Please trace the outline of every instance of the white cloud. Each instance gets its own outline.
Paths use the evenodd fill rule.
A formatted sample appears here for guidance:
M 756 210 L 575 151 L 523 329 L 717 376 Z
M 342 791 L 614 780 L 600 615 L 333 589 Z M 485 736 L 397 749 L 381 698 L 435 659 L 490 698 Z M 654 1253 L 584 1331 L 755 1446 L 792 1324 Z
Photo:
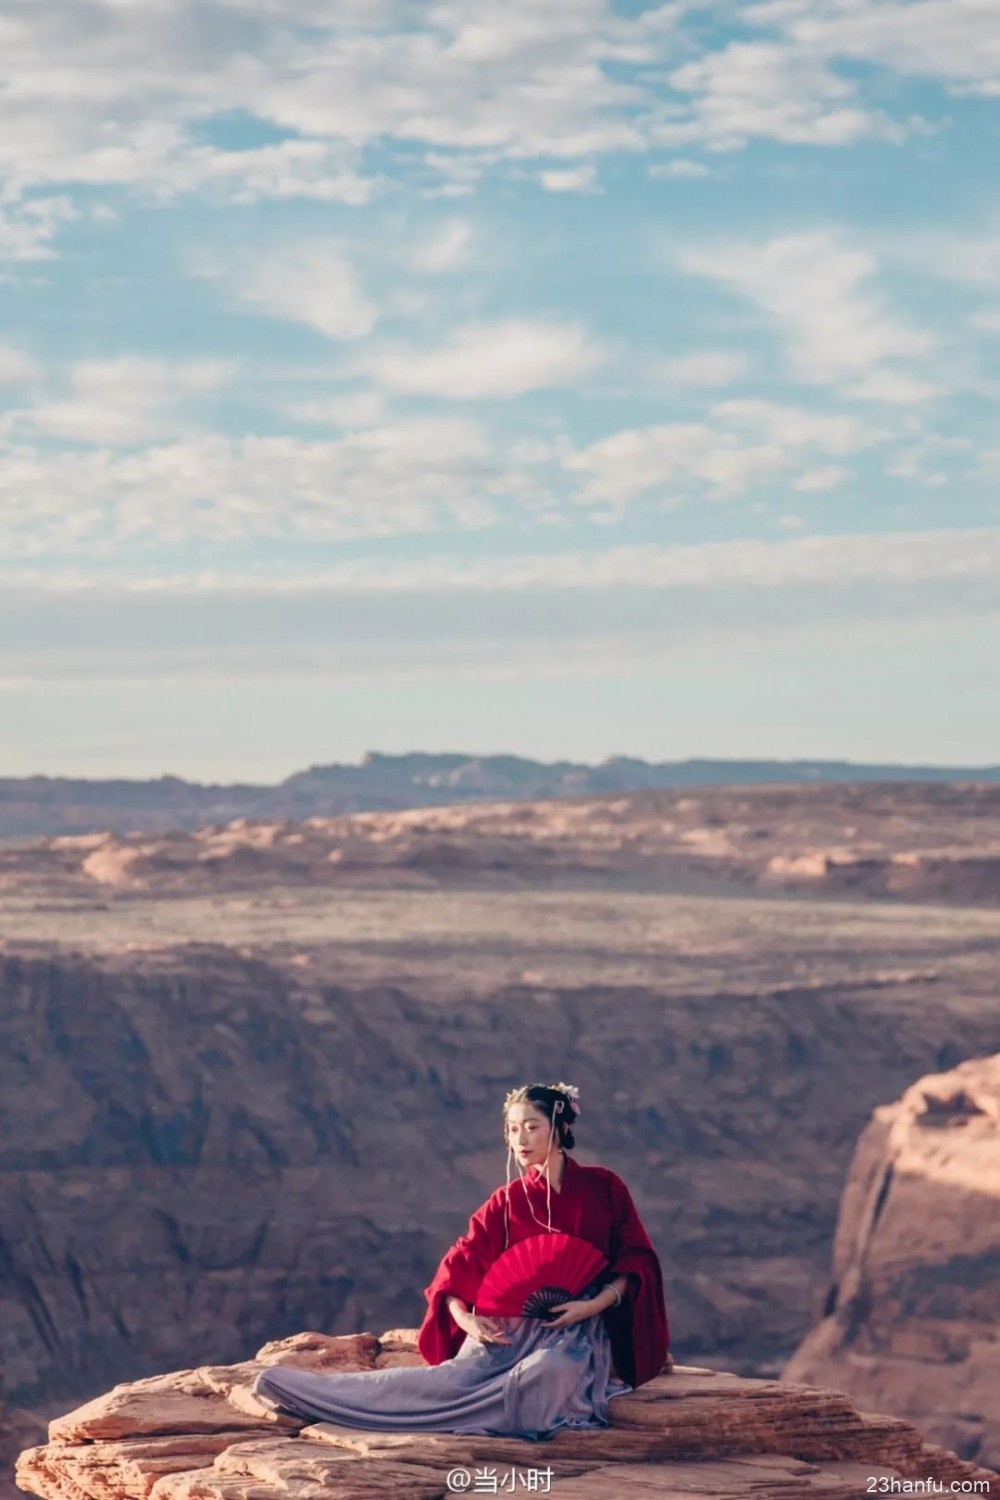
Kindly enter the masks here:
M 337 245 L 313 242 L 290 247 L 280 253 L 264 253 L 254 259 L 245 259 L 236 272 L 235 291 L 243 302 L 271 317 L 302 323 L 333 339 L 350 340 L 365 336 L 373 329 L 377 316 L 376 308 L 363 291 L 352 268 Z
M 965 473 L 977 447 L 970 438 L 929 432 L 921 436 L 919 440 L 900 448 L 886 465 L 885 472 L 893 477 L 932 487 L 939 487 L 953 477 L 956 462 L 965 461 Z
M 0 96 L 0 163 L 11 198 L 45 185 L 138 187 L 162 200 L 198 190 L 225 202 L 250 203 L 262 198 L 303 198 L 353 205 L 365 204 L 382 183 L 359 172 L 357 147 L 348 140 L 290 137 L 246 149 L 226 149 L 200 137 L 199 125 L 216 114 L 244 108 L 250 117 L 259 113 L 245 91 L 253 76 L 262 84 L 278 62 L 226 56 L 210 44 L 208 26 L 190 28 L 186 46 L 177 27 L 165 33 L 146 6 L 117 16 L 106 30 L 93 9 L 89 29 L 77 6 L 73 16 L 56 2 L 45 17 L 27 11 L 20 25 L 20 49 L 7 49 L 7 91 Z M 216 10 L 217 35 L 221 40 L 228 27 L 223 11 L 209 3 L 203 11 Z M 282 50 L 275 34 L 274 51 Z
M 4 23 L 0 79 L 0 164 L 10 196 L 48 185 L 119 185 L 164 197 L 193 191 L 235 202 L 298 197 L 360 206 L 385 185 L 364 169 L 365 148 L 390 141 L 437 159 L 435 192 L 467 193 L 484 168 L 502 161 L 567 163 L 550 168 L 551 190 L 581 189 L 585 162 L 610 151 L 640 152 L 661 144 L 732 150 L 755 138 L 835 147 L 875 135 L 898 141 L 913 123 L 891 122 L 864 101 L 866 82 L 836 72 L 838 60 L 872 62 L 989 94 L 998 76 L 993 18 L 981 0 L 822 0 L 746 8 L 740 19 L 767 34 L 711 49 L 696 23 L 684 32 L 689 5 L 667 3 L 627 18 L 607 0 L 442 0 L 422 12 L 402 3 L 322 4 L 202 0 L 189 26 L 177 26 L 174 5 L 55 1 L 45 7 L 22 7 Z M 245 116 L 271 128 L 279 138 L 239 150 L 212 139 L 212 119 Z M 672 176 L 700 169 L 680 162 L 664 168 Z
M 243 205 L 263 199 L 276 200 L 300 198 L 356 206 L 367 204 L 381 186 L 379 180 L 358 172 L 350 154 L 337 143 L 294 138 L 254 149 L 226 150 L 204 145 L 186 145 L 161 164 L 157 177 L 161 195 L 202 190 L 219 193 L 225 201 Z
M 604 355 L 580 327 L 574 325 L 511 319 L 499 322 L 470 324 L 457 329 L 445 344 L 433 349 L 386 350 L 365 362 L 368 372 L 380 385 L 403 394 L 435 396 L 459 400 L 512 397 L 543 388 L 573 385 L 600 365 Z
M 692 97 L 686 116 L 668 115 L 652 132 L 656 142 L 675 145 L 698 143 L 714 151 L 733 151 L 755 138 L 818 146 L 845 146 L 868 137 L 895 133 L 886 117 L 857 105 L 855 86 L 830 70 L 823 61 L 783 44 L 739 41 L 690 61 L 670 74 L 671 87 Z
M 659 372 L 668 385 L 680 388 L 708 388 L 729 385 L 749 370 L 749 360 L 741 350 L 702 350 L 673 358 L 663 362 L 659 367 Z
M 959 89 L 994 97 L 1000 92 L 1000 34 L 994 5 L 985 0 L 770 0 L 766 3 L 748 6 L 743 14 L 746 22 L 778 27 L 798 50 L 819 57 L 880 64 L 900 75 L 939 79 Z
M 1000 333 L 1000 309 L 988 309 L 973 315 L 971 322 L 974 327 L 981 331 L 989 333 Z
M 220 388 L 232 378 L 235 368 L 231 362 L 212 360 L 173 362 L 130 356 L 115 359 L 81 361 L 69 368 L 65 395 L 43 401 L 17 415 L 22 425 L 50 435 L 87 444 L 132 445 L 176 435 L 179 426 L 192 425 L 183 421 L 184 403 Z
M 908 406 L 918 404 L 941 394 L 941 388 L 926 380 L 899 371 L 888 369 L 878 369 L 871 372 L 852 388 L 852 393 L 863 399 L 879 401 L 893 405 Z
M 912 235 L 892 243 L 892 252 L 899 261 L 913 265 L 924 274 L 972 286 L 983 286 L 993 290 L 1000 281 L 1000 234 L 930 230 L 924 230 L 916 236 Z
M 733 151 L 756 139 L 834 148 L 873 138 L 897 142 L 926 127 L 901 112 L 887 116 L 892 92 L 864 75 L 869 64 L 986 95 L 1000 92 L 1000 66 L 991 6 L 977 0 L 781 0 L 740 9 L 741 39 L 714 46 L 696 18 L 705 7 L 669 2 L 628 17 L 604 0 L 442 0 L 424 11 L 392 0 L 324 6 L 301 0 L 201 0 L 191 26 L 177 27 L 170 3 L 55 0 L 48 6 L 23 7 L 4 24 L 0 74 L 0 166 L 8 202 L 0 216 L 0 259 L 51 258 L 65 217 L 55 204 L 44 222 L 14 199 L 39 190 L 110 185 L 162 200 L 191 192 L 223 204 L 300 198 L 359 207 L 402 178 L 419 194 L 462 197 L 510 163 L 548 163 L 538 176 L 549 192 L 591 191 L 597 186 L 595 156 L 663 148 Z M 238 148 L 213 139 L 213 124 L 247 117 L 278 137 Z M 650 167 L 651 176 L 680 178 L 706 174 L 704 163 L 682 157 Z M 369 147 L 381 150 L 377 175 L 365 160 Z
M 839 456 L 855 453 L 873 445 L 888 436 L 885 432 L 851 415 L 813 411 L 758 399 L 734 399 L 715 405 L 711 410 L 712 417 L 740 430 L 747 430 L 785 448 L 796 449 L 813 447 L 823 453 Z
M 359 390 L 334 396 L 289 402 L 284 408 L 285 413 L 295 421 L 316 425 L 333 425 L 344 430 L 377 426 L 386 422 L 386 400 L 379 391 Z
M 417 272 L 433 275 L 442 274 L 459 268 L 468 262 L 472 248 L 473 238 L 471 225 L 464 219 L 454 218 L 441 227 L 439 231 L 417 247 L 412 256 L 412 265 Z
M 54 243 L 57 234 L 64 224 L 77 217 L 77 212 L 68 196 L 33 197 L 22 202 L 0 203 L 0 262 L 25 262 L 53 259 L 56 253 Z
M 252 575 L 165 578 L 160 570 L 133 576 L 87 577 L 6 571 L 0 599 L 0 679 L 42 680 L 216 678 L 304 675 L 369 681 L 400 674 L 453 675 L 457 671 L 515 676 L 616 669 L 626 652 L 630 665 L 665 664 L 668 651 L 689 662 L 691 650 L 737 652 L 858 631 L 867 645 L 937 631 L 950 620 L 984 631 L 996 626 L 1000 571 L 1000 530 L 954 530 L 872 535 L 809 535 L 769 542 L 745 540 L 671 548 L 640 546 L 593 553 L 469 559 L 454 557 L 379 566 L 370 561 L 288 577 L 272 567 Z
M 687 274 L 713 278 L 753 301 L 773 319 L 786 339 L 792 372 L 802 381 L 835 383 L 858 382 L 857 393 L 876 399 L 900 399 L 902 372 L 898 372 L 896 385 L 879 368 L 885 360 L 912 359 L 928 353 L 935 342 L 929 334 L 908 325 L 888 311 L 871 285 L 879 269 L 872 255 L 849 247 L 831 233 L 812 232 L 781 236 L 762 243 L 741 242 L 702 246 L 679 257 Z M 913 384 L 910 399 L 924 399 L 927 392 Z M 863 383 L 866 376 L 872 381 L 867 390 Z
M 607 502 L 620 507 L 644 493 L 661 489 L 667 498 L 688 498 L 692 492 L 722 499 L 739 495 L 764 480 L 794 468 L 810 451 L 842 455 L 876 442 L 877 434 L 852 417 L 816 414 L 767 402 L 746 400 L 722 403 L 712 409 L 713 423 L 673 423 L 621 431 L 564 458 L 565 468 L 585 478 L 580 499 L 587 503 Z
M 15 347 L 7 345 L 0 345 L 0 386 L 22 386 L 34 384 L 42 378 L 41 367 L 35 359 Z
M 495 526 L 514 517 L 540 525 L 571 516 L 576 506 L 590 508 L 599 520 L 643 494 L 660 490 L 657 500 L 731 499 L 772 478 L 786 482 L 821 469 L 827 456 L 843 457 L 879 441 L 882 434 L 851 417 L 751 401 L 720 402 L 705 421 L 626 430 L 576 450 L 563 432 L 500 443 L 475 421 L 444 416 L 390 420 L 381 393 L 358 389 L 289 405 L 293 419 L 340 431 L 317 438 L 280 436 L 231 438 L 198 431 L 199 406 L 233 374 L 229 367 L 211 362 L 174 365 L 125 359 L 85 362 L 72 368 L 64 392 L 14 414 L 8 428 L 17 439 L 0 450 L 0 525 L 9 557 L 39 557 L 71 550 L 105 560 L 200 541 L 221 546 L 281 539 L 293 545 Z M 36 440 L 43 433 L 77 445 L 68 450 L 47 448 Z
M 312 439 L 285 436 L 232 438 L 197 431 L 198 405 L 232 373 L 209 362 L 172 366 L 134 359 L 83 363 L 73 368 L 64 394 L 16 414 L 17 441 L 0 450 L 0 525 L 9 557 L 38 557 L 73 550 L 97 559 L 123 557 L 155 547 L 164 559 L 171 547 L 201 541 L 221 546 L 281 539 L 292 545 L 496 526 L 516 516 L 539 525 L 569 516 L 577 506 L 591 508 L 600 520 L 645 493 L 690 501 L 733 498 L 772 478 L 785 482 L 823 470 L 825 457 L 843 457 L 879 441 L 882 435 L 851 417 L 748 401 L 721 402 L 706 421 L 626 430 L 575 451 L 559 431 L 545 439 L 498 443 L 476 422 L 450 416 L 390 420 L 378 392 L 355 390 L 290 407 L 294 418 L 323 426 L 337 424 L 339 433 Z M 42 432 L 77 444 L 71 450 L 49 449 L 30 440 Z
M 864 584 L 914 586 L 927 583 L 1000 580 L 1000 528 L 985 527 L 825 535 L 819 534 L 779 541 L 745 538 L 677 546 L 618 546 L 599 551 L 544 552 L 471 558 L 444 554 L 425 559 L 399 561 L 353 560 L 332 568 L 277 572 L 273 566 L 251 571 L 166 575 L 160 567 L 150 571 L 113 569 L 96 581 L 92 572 L 8 567 L 0 571 L 7 588 L 31 589 L 48 596 L 112 589 L 155 597 L 236 596 L 292 598 L 324 591 L 414 595 L 477 595 L 486 590 L 515 594 L 614 588 L 712 588 L 738 585 L 758 590 Z
M 759 479 L 785 468 L 788 459 L 778 446 L 746 444 L 705 424 L 676 423 L 622 431 L 595 443 L 564 460 L 566 468 L 586 479 L 580 498 L 587 503 L 608 502 L 619 507 L 647 491 L 679 484 L 681 498 L 685 498 L 689 487 L 695 484 L 720 497 L 740 493 Z
M 0 523 L 7 556 L 36 557 L 69 549 L 112 558 L 134 547 L 179 545 L 197 538 L 218 543 L 284 538 L 301 542 L 396 535 L 452 527 L 478 527 L 493 522 L 495 503 L 507 495 L 509 466 L 495 456 L 478 424 L 453 418 L 426 418 L 358 428 L 335 439 L 307 440 L 281 436 L 232 439 L 209 433 L 130 452 L 101 448 L 49 451 L 23 443 L 0 452 Z M 106 370 L 79 375 L 77 398 L 41 410 L 45 427 L 86 441 L 85 419 L 102 422 L 102 400 L 113 407 L 104 418 L 104 443 L 129 445 L 145 426 L 166 422 L 166 409 L 141 398 L 133 409 L 125 396 L 128 372 L 123 367 L 113 381 Z M 142 371 L 131 372 L 141 388 Z
M 584 192 L 588 193 L 598 190 L 598 176 L 596 167 L 592 164 L 582 164 L 577 168 L 554 169 L 542 171 L 539 175 L 539 181 L 547 191 L 555 193 Z
M 677 158 L 665 163 L 655 163 L 648 168 L 649 177 L 656 179 L 698 179 L 707 177 L 711 175 L 708 166 L 701 162 L 684 158 Z
M 793 481 L 793 487 L 798 491 L 808 493 L 824 492 L 837 486 L 850 477 L 850 471 L 840 466 L 828 466 L 823 468 L 806 472 Z

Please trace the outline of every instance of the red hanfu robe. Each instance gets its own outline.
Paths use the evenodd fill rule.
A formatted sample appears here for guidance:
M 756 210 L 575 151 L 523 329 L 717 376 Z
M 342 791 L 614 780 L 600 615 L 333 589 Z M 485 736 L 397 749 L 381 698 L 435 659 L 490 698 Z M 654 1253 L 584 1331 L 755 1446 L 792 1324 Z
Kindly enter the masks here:
M 551 1230 L 577 1235 L 595 1245 L 610 1261 L 605 1279 L 627 1274 L 628 1287 L 619 1306 L 603 1312 L 617 1374 L 634 1389 L 660 1374 L 669 1349 L 669 1332 L 660 1262 L 623 1179 L 603 1166 L 579 1164 L 567 1153 L 560 1191 L 551 1190 Z M 429 1305 L 418 1335 L 418 1347 L 427 1364 L 436 1365 L 456 1356 L 466 1336 L 453 1320 L 446 1301 L 452 1294 L 474 1307 L 478 1288 L 488 1268 L 505 1250 L 505 1200 L 507 1209 L 508 1247 L 534 1235 L 547 1233 L 546 1181 L 534 1167 L 523 1178 L 501 1186 L 471 1217 L 468 1230 L 445 1255 L 424 1295 Z

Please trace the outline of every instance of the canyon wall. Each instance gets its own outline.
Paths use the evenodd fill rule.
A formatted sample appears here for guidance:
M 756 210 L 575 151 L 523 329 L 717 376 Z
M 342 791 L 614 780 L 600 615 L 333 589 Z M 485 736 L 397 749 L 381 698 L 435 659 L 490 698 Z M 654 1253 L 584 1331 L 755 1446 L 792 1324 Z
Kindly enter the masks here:
M 804 1340 L 785 1372 L 786 1377 L 844 1388 L 869 1409 L 888 1410 L 916 1421 L 934 1439 L 993 1468 L 1000 1468 L 1000 1056 L 970 1060 L 947 1072 L 920 1078 L 895 1104 L 879 1107 L 861 1137 L 848 1174 L 835 1239 L 832 1281 L 823 1318 Z
M 261 1341 L 303 1326 L 326 1332 L 420 1322 L 423 1285 L 472 1210 L 505 1176 L 500 1104 L 507 1087 L 526 1078 L 569 1077 L 580 1085 L 588 1111 L 577 1154 L 612 1166 L 628 1179 L 663 1260 L 675 1338 L 681 1357 L 713 1358 L 744 1370 L 777 1368 L 810 1324 L 826 1271 L 841 1186 L 858 1133 L 876 1104 L 929 1068 L 1000 1047 L 1000 1015 L 973 994 L 889 982 L 684 994 L 649 986 L 497 984 L 460 998 L 390 985 L 337 985 L 296 964 L 195 944 L 99 957 L 8 957 L 0 966 L 8 1044 L 0 1060 L 0 1348 L 11 1398 L 22 1405 L 79 1397 L 112 1382 L 181 1366 L 241 1358 Z

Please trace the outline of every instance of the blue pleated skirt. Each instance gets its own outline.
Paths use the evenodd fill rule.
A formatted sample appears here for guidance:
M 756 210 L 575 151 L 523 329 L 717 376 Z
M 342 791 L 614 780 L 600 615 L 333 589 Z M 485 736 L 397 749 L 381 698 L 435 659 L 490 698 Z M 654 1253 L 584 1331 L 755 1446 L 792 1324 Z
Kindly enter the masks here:
M 282 1365 L 268 1367 L 255 1379 L 253 1392 L 262 1403 L 314 1422 L 325 1421 L 369 1430 L 440 1432 L 545 1439 L 562 1428 L 608 1427 L 610 1399 L 633 1389 L 611 1374 L 611 1347 L 604 1321 L 600 1313 L 579 1323 L 557 1329 L 535 1318 L 498 1318 L 510 1336 L 510 1344 L 487 1344 L 468 1336 L 455 1357 L 435 1366 L 401 1366 L 369 1372 L 320 1373 Z

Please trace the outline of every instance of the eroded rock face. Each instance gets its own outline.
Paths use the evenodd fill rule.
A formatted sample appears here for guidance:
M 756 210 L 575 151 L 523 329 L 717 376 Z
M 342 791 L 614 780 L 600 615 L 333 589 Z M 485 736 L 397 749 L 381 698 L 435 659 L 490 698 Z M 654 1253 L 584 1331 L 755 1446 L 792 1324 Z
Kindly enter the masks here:
M 3 1396 L 2 1381 L 0 1381 L 0 1500 L 19 1500 L 19 1493 L 14 1482 L 14 1467 L 20 1452 L 30 1446 L 43 1441 L 46 1428 L 45 1421 L 40 1414 L 26 1410 L 11 1410 L 7 1408 Z
M 898 1412 L 918 1423 L 929 1437 L 994 1468 L 1000 1465 L 1000 1059 L 999 1055 L 965 1062 L 950 1071 L 921 1078 L 894 1104 L 878 1108 L 857 1146 L 844 1191 L 835 1241 L 833 1275 L 825 1316 L 809 1334 L 785 1371 L 786 1378 L 841 1386 L 865 1405 Z
M 558 1434 L 542 1444 L 517 1439 L 378 1432 L 302 1422 L 273 1414 L 249 1394 L 254 1375 L 266 1364 L 291 1363 L 315 1369 L 370 1370 L 402 1363 L 421 1366 L 414 1330 L 394 1330 L 378 1338 L 368 1332 L 338 1339 L 308 1333 L 270 1345 L 239 1366 L 202 1368 L 122 1386 L 51 1424 L 48 1444 L 23 1452 L 16 1472 L 20 1487 L 43 1500 L 316 1500 L 377 1500 L 400 1497 L 445 1500 L 448 1472 L 464 1468 L 478 1493 L 510 1476 L 523 1493 L 534 1470 L 537 1490 L 568 1500 L 601 1500 L 633 1494 L 653 1500 L 857 1500 L 873 1480 L 980 1481 L 985 1495 L 999 1478 L 924 1440 L 914 1427 L 893 1417 L 862 1414 L 838 1391 L 736 1376 L 683 1366 L 612 1402 L 610 1429 Z

